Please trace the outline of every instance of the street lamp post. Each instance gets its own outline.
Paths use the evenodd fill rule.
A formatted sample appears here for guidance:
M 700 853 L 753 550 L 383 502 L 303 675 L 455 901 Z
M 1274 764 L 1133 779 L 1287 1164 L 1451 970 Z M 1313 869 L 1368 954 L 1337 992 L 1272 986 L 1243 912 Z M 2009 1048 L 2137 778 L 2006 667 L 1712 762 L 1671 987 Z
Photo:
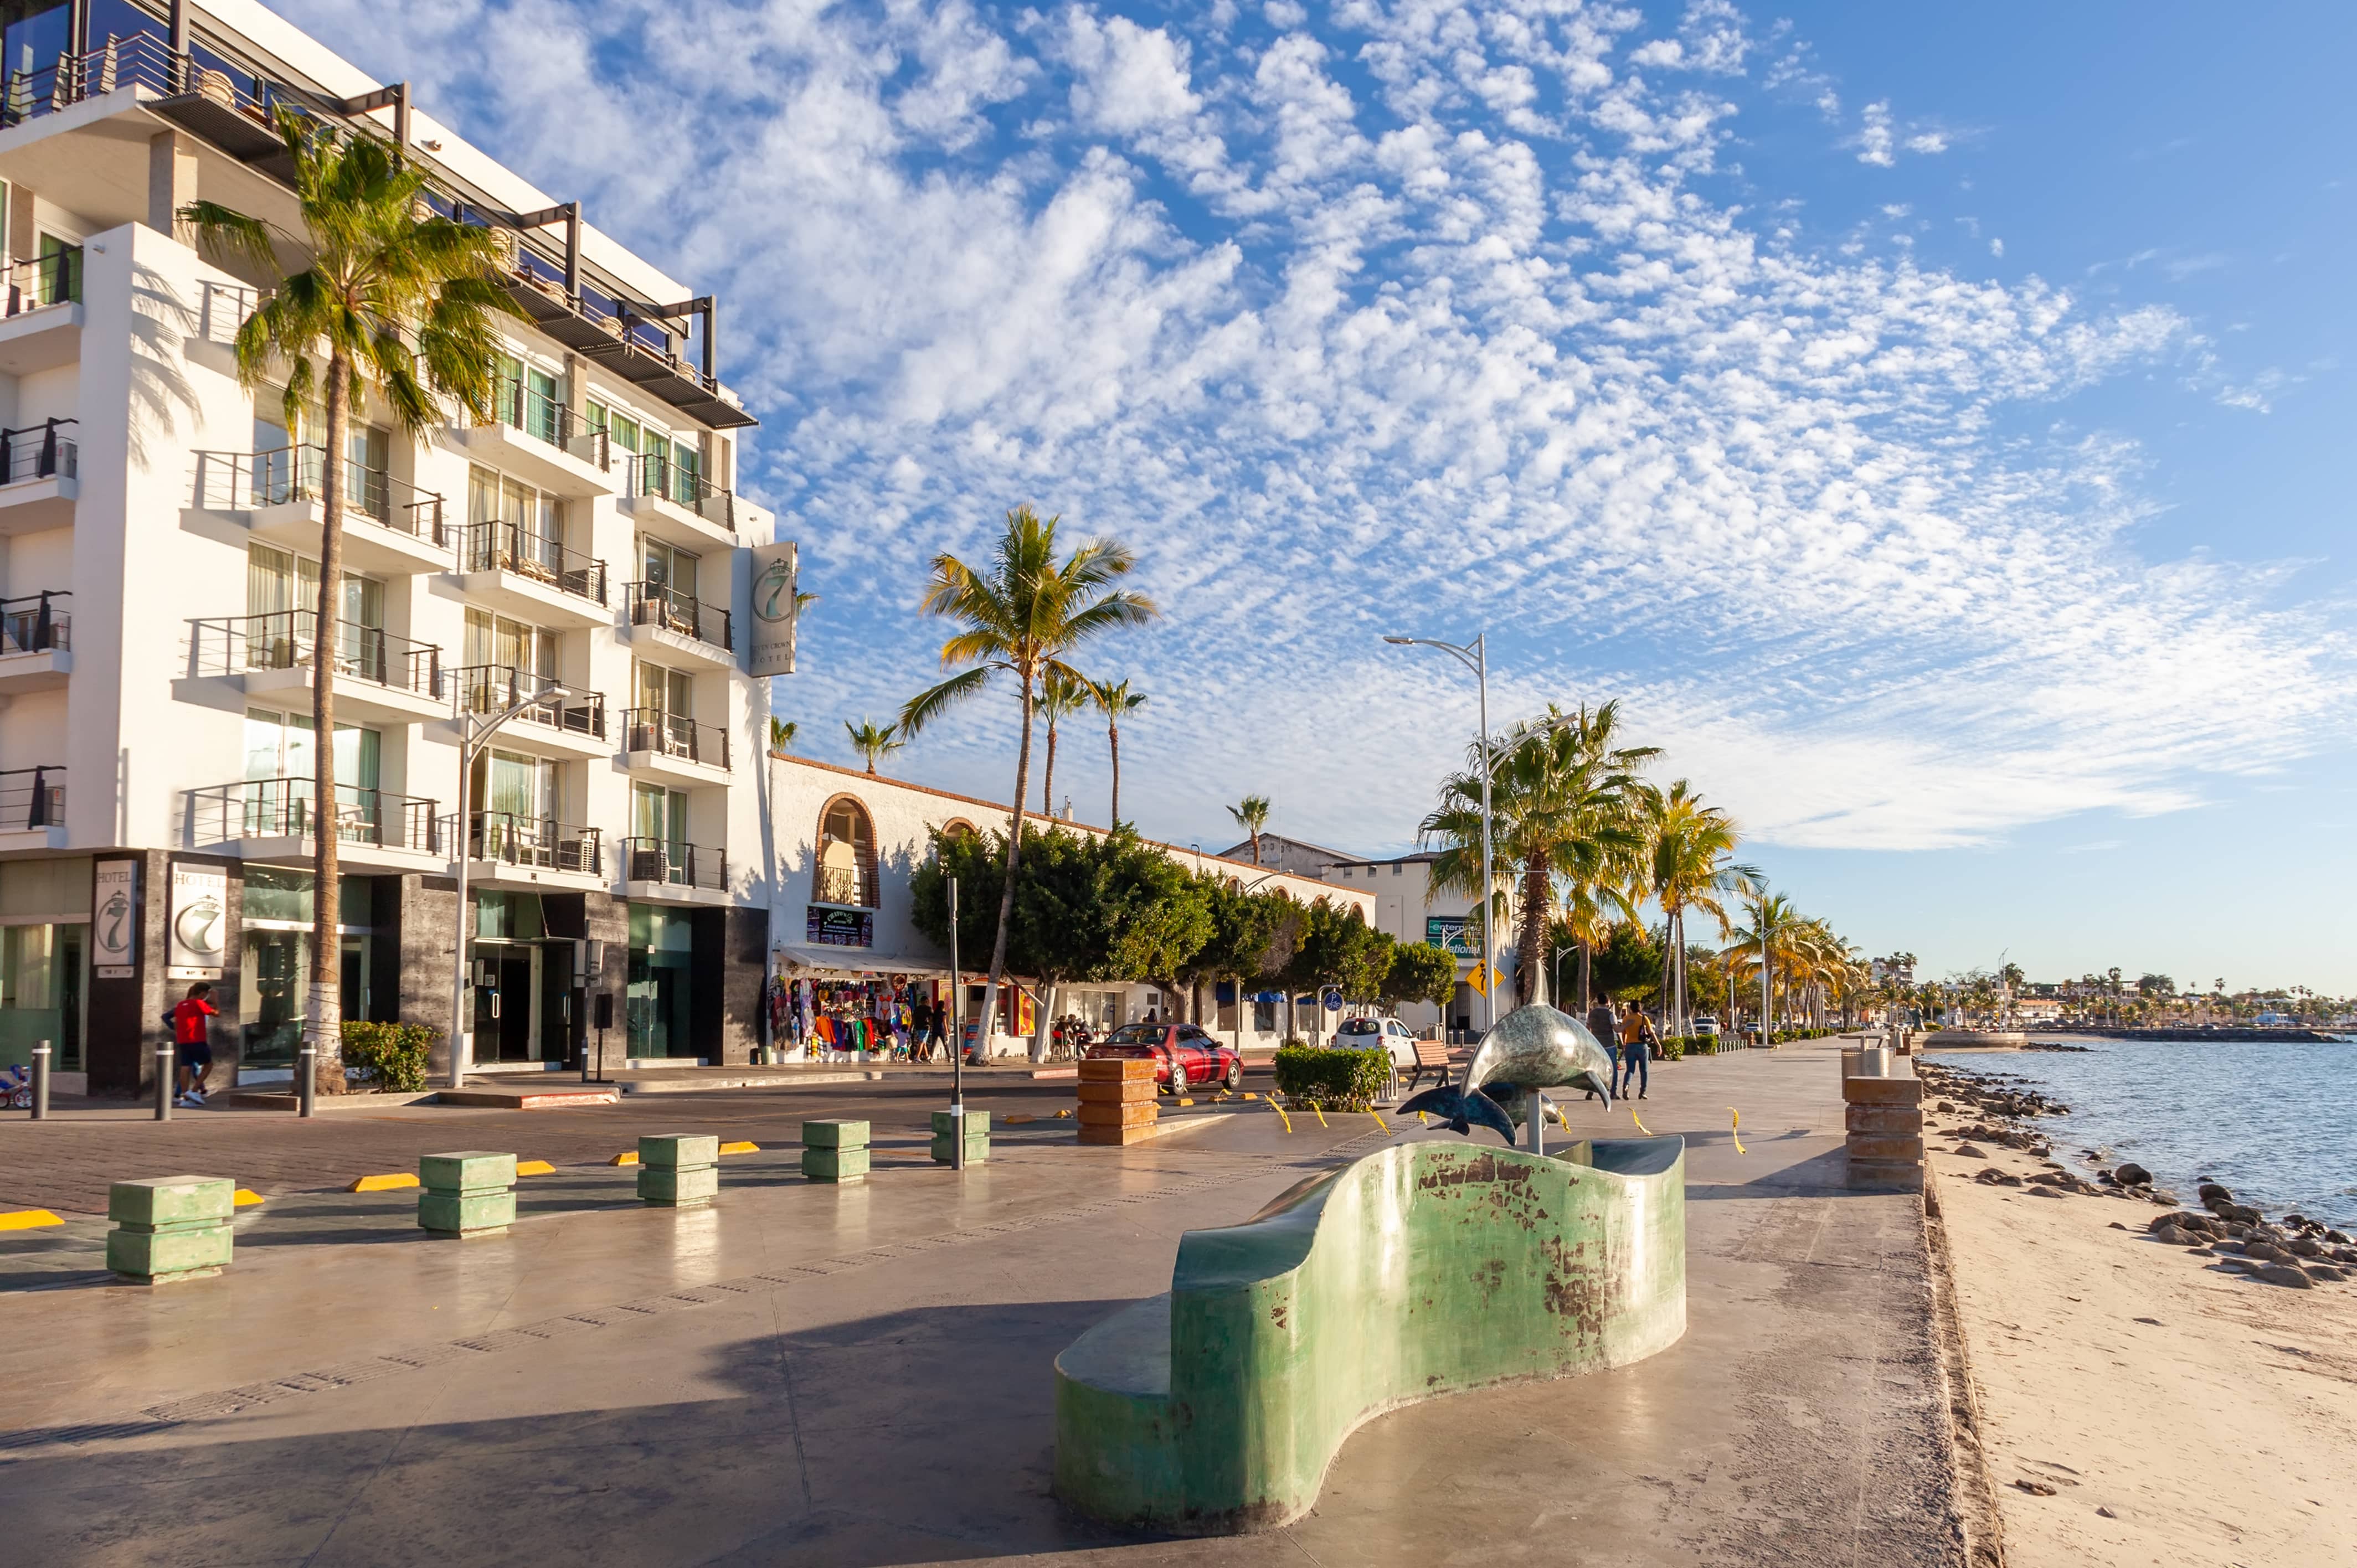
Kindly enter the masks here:
M 464 996 L 468 979 L 468 814 L 471 770 L 474 758 L 504 725 L 528 709 L 564 700 L 574 694 L 558 683 L 524 696 L 488 717 L 468 711 L 468 693 L 462 688 L 453 701 L 458 738 L 458 779 L 453 848 L 457 889 L 456 912 L 454 916 L 454 972 L 451 1006 L 449 1089 L 462 1089 L 470 1054 L 470 1041 L 465 1029 Z
M 1436 639 L 1385 635 L 1383 641 L 1393 645 L 1430 647 L 1448 652 L 1476 673 L 1479 695 L 1480 748 L 1481 760 L 1482 883 L 1481 887 L 1482 918 L 1481 991 L 1484 1000 L 1484 1034 L 1495 1024 L 1494 988 L 1497 981 L 1492 961 L 1494 920 L 1491 907 L 1493 875 L 1491 782 L 1491 760 L 1487 718 L 1486 631 L 1464 646 Z

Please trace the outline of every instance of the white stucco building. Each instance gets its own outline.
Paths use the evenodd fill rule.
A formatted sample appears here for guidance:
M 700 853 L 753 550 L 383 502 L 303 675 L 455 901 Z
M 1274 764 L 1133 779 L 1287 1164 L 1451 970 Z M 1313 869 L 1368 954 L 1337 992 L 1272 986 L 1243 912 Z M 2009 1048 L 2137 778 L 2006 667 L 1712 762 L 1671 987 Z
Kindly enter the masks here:
M 258 5 L 79 0 L 52 7 L 6 5 L 0 134 L 7 283 L 0 335 L 0 1045 L 1 1064 L 53 1037 L 65 1085 L 127 1094 L 140 1087 L 158 1014 L 190 975 L 216 977 L 229 1067 L 262 1078 L 292 1061 L 307 967 L 311 834 L 332 821 L 341 849 L 344 1015 L 448 1023 L 457 857 L 468 857 L 473 1058 L 530 1070 L 576 1049 L 601 993 L 614 998 L 614 1052 L 744 1061 L 755 1041 L 771 898 L 759 810 L 768 683 L 748 674 L 755 566 L 776 571 L 771 514 L 736 491 L 737 443 L 755 424 L 719 379 L 714 302 L 622 247 L 426 114 Z M 289 432 L 277 389 L 242 390 L 228 345 L 269 281 L 207 262 L 173 215 L 199 198 L 301 231 L 269 110 L 280 104 L 391 145 L 428 176 L 433 208 L 506 236 L 512 298 L 497 420 L 406 438 L 380 408 L 359 409 L 350 440 L 342 616 L 323 639 L 315 624 L 321 457 L 315 424 Z M 336 800 L 312 800 L 310 706 L 314 653 L 324 641 L 337 663 Z M 455 714 L 550 693 L 477 758 L 461 822 Z M 577 939 L 604 941 L 603 971 L 576 975 Z

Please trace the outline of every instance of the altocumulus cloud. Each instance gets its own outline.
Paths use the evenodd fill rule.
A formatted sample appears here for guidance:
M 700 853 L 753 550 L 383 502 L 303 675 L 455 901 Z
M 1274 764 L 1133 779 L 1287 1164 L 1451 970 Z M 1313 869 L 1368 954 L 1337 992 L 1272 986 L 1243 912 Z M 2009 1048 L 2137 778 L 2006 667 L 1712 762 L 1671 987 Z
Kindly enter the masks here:
M 1737 203 L 1724 154 L 1770 53 L 1731 5 L 1706 0 L 1652 32 L 1631 12 L 1568 3 L 1341 5 L 1311 20 L 1294 8 L 1054 9 L 530 0 L 286 0 L 290 14 L 357 54 L 557 196 L 586 198 L 597 222 L 727 302 L 726 373 L 765 419 L 747 480 L 788 519 L 824 600 L 780 704 L 830 732 L 834 714 L 888 711 L 932 672 L 914 596 L 932 552 L 979 548 L 1002 508 L 1024 499 L 1135 543 L 1168 620 L 1107 658 L 1156 699 L 1125 730 L 1129 798 L 1152 829 L 1215 832 L 1217 800 L 1270 791 L 1292 832 L 1363 845 L 1401 843 L 1460 746 L 1469 704 L 1451 668 L 1380 650 L 1377 632 L 1493 629 L 1500 714 L 1620 693 L 1683 772 L 1772 842 L 1896 847 L 1967 843 L 2091 806 L 2167 811 L 2199 798 L 2204 768 L 2263 768 L 2346 728 L 2344 630 L 2289 596 L 2288 571 L 2140 559 L 2127 535 L 2146 510 L 2136 447 L 2069 425 L 2062 406 L 2080 389 L 2199 350 L 2187 324 L 2164 308 L 2100 311 L 2048 285 L 1980 282 L 1856 247 L 1822 248 Z M 909 769 L 946 784 L 1003 789 L 1008 715 L 992 709 L 902 755 Z M 1102 794 L 1098 746 L 1070 745 L 1059 770 L 1089 816 Z M 1875 153 L 1908 144 L 1884 109 Z

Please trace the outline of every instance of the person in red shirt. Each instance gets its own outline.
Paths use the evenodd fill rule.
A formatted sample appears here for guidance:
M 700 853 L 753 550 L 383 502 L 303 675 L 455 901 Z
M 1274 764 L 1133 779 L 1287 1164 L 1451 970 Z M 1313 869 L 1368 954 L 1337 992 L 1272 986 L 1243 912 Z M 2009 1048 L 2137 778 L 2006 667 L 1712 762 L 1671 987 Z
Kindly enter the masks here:
M 187 997 L 171 1010 L 179 1090 L 177 1104 L 197 1109 L 205 1105 L 205 1079 L 212 1062 L 208 1020 L 220 1011 L 209 999 L 212 983 L 200 980 L 190 986 Z

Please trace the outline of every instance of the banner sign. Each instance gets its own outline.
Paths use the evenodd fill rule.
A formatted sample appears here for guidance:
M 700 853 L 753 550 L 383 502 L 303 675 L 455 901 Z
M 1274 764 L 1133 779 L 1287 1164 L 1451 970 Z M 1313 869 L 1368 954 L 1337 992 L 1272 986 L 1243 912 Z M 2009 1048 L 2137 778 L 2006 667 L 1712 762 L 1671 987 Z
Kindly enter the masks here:
M 92 872 L 92 959 L 97 979 L 127 979 L 135 974 L 139 908 L 137 881 L 138 861 L 124 859 L 97 861 Z
M 224 872 L 175 864 L 171 869 L 171 905 L 167 967 L 177 976 L 181 971 L 205 971 L 207 977 L 216 977 L 225 963 L 227 878 Z
M 810 906 L 807 910 L 806 940 L 811 945 L 857 948 L 868 948 L 873 946 L 872 911 Z
M 797 554 L 796 543 L 788 541 L 751 548 L 751 632 L 748 641 L 748 672 L 757 677 L 794 673 L 795 664 Z
M 1426 942 L 1440 947 L 1458 957 L 1479 959 L 1479 948 L 1469 929 L 1469 919 L 1464 917 L 1440 917 L 1427 916 Z

